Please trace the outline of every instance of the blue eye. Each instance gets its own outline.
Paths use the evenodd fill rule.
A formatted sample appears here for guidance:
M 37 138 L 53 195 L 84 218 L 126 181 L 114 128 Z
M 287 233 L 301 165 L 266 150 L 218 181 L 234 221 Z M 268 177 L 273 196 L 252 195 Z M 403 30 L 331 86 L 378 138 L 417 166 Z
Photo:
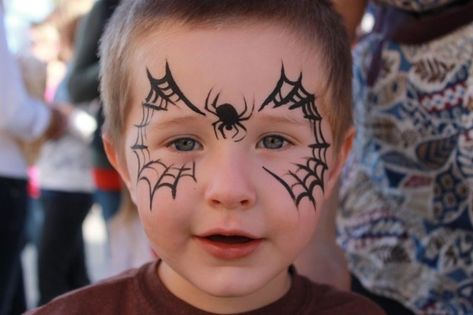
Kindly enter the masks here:
M 283 137 L 278 135 L 269 135 L 262 138 L 257 145 L 260 148 L 275 150 L 280 149 L 284 147 L 288 144 L 291 143 Z
M 185 152 L 197 150 L 202 148 L 201 144 L 195 140 L 191 138 L 180 138 L 170 142 L 168 146 L 171 147 L 177 151 L 181 151 Z

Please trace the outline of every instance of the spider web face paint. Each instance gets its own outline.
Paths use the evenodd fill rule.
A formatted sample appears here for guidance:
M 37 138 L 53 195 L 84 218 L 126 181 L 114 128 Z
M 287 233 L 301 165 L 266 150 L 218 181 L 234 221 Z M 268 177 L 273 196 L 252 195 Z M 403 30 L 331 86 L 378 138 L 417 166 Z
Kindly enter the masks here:
M 212 124 L 216 138 L 219 139 L 219 134 L 225 139 L 227 138 L 226 131 L 234 131 L 231 137 L 235 142 L 239 142 L 245 138 L 247 129 L 241 122 L 248 120 L 252 115 L 254 108 L 254 103 L 249 113 L 248 110 L 248 106 L 245 98 L 244 101 L 245 109 L 239 114 L 233 105 L 226 103 L 217 106 L 220 93 L 216 95 L 211 105 L 209 104 L 209 100 L 212 90 L 210 90 L 205 101 L 205 110 L 216 116 L 219 119 Z M 245 133 L 240 136 L 240 132 Z
M 174 80 L 168 63 L 166 62 L 164 78 L 157 79 L 152 76 L 147 68 L 147 76 L 151 86 L 150 91 L 143 104 L 144 107 L 148 107 L 159 111 L 163 110 L 167 112 L 169 104 L 177 106 L 176 102 L 182 102 L 193 111 L 201 115 L 206 116 L 206 114 L 198 109 L 195 105 L 190 102 L 181 91 Z
M 150 85 L 150 91 L 142 104 L 142 118 L 140 122 L 134 125 L 138 130 L 136 141 L 131 147 L 137 160 L 138 166 L 137 183 L 142 181 L 147 184 L 149 192 L 149 206 L 151 211 L 155 194 L 159 189 L 166 188 L 170 189 L 173 199 L 175 199 L 177 194 L 177 187 L 180 180 L 185 177 L 189 177 L 196 182 L 195 173 L 195 164 L 176 166 L 172 164 L 168 165 L 159 159 L 152 160 L 147 144 L 147 129 L 152 119 L 155 112 L 167 111 L 170 104 L 177 107 L 180 101 L 190 109 L 198 114 L 205 116 L 206 114 L 200 110 L 187 99 L 177 86 L 172 76 L 168 63 L 166 61 L 166 69 L 164 77 L 157 79 L 152 76 L 147 68 L 147 75 Z M 150 178 L 156 178 L 155 182 Z
M 302 72 L 297 81 L 290 81 L 285 74 L 284 67 L 282 65 L 281 76 L 274 90 L 262 104 L 258 111 L 260 112 L 266 108 L 271 108 L 288 107 L 289 110 L 301 110 L 305 119 L 309 120 L 314 137 L 314 143 L 308 146 L 311 150 L 311 156 L 307 158 L 305 164 L 295 163 L 296 171 L 289 171 L 284 178 L 276 174 L 265 167 L 262 168 L 281 183 L 287 190 L 297 207 L 305 197 L 313 204 L 315 210 L 316 203 L 314 197 L 314 191 L 317 186 L 324 190 L 324 173 L 328 168 L 326 160 L 326 152 L 330 145 L 324 139 L 321 126 L 322 117 L 319 113 L 315 104 L 316 97 L 305 90 L 302 84 Z

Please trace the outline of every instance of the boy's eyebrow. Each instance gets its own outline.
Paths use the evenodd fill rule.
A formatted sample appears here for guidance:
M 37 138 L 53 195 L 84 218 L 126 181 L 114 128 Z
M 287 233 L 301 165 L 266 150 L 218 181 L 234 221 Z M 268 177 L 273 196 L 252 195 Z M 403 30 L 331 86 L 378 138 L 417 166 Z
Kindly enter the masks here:
M 276 115 L 268 113 L 260 113 L 261 117 L 266 121 L 277 124 L 277 123 L 292 124 L 296 124 L 301 125 L 299 124 L 304 124 L 308 121 L 302 117 L 296 117 L 292 115 Z
M 154 128 L 160 129 L 164 129 L 168 128 L 172 126 L 176 126 L 183 125 L 198 121 L 201 123 L 206 123 L 207 121 L 206 117 L 197 116 L 194 114 L 187 114 L 169 118 L 164 118 L 161 120 L 154 120 L 152 123 Z M 259 120 L 263 120 L 267 123 L 276 124 L 306 125 L 307 121 L 304 117 L 297 117 L 294 115 L 276 115 L 273 113 L 266 112 L 264 113 L 260 113 L 252 119 Z
M 181 125 L 186 124 L 193 121 L 207 121 L 201 117 L 194 115 L 190 114 L 188 115 L 184 115 L 171 118 L 165 118 L 162 120 L 157 120 L 153 122 L 153 127 L 159 129 L 165 129 L 175 125 Z

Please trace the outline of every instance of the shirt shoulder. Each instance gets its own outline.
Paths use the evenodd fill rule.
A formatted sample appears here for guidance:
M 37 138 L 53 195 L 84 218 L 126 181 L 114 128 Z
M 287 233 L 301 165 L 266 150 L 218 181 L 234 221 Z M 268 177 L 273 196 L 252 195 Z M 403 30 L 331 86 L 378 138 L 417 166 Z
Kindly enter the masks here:
M 376 304 L 367 298 L 352 292 L 339 290 L 330 286 L 315 283 L 305 278 L 306 283 L 306 287 L 311 297 L 310 309 L 317 311 L 317 314 L 324 315 L 386 315 L 384 311 Z
M 103 315 L 114 314 L 135 314 L 142 306 L 139 295 L 140 290 L 138 277 L 145 269 L 149 268 L 148 264 L 138 269 L 132 269 L 124 272 L 118 275 L 88 286 L 70 292 L 60 296 L 45 305 L 27 312 L 26 315 L 41 315 L 46 314 L 51 315 L 68 314 L 72 315 L 87 314 L 99 314 Z

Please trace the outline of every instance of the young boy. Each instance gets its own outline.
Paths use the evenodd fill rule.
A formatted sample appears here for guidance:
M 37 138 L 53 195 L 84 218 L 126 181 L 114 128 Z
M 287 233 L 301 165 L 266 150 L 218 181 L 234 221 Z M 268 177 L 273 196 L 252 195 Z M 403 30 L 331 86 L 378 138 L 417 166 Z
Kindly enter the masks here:
M 102 90 L 106 119 L 104 138 L 109 159 L 122 176 L 137 207 L 147 235 L 160 260 L 111 279 L 60 297 L 33 314 L 351 314 L 369 315 L 384 314 L 378 307 L 362 297 L 313 283 L 296 273 L 291 264 L 311 238 L 324 197 L 330 193 L 350 147 L 353 133 L 350 129 L 351 69 L 350 52 L 342 24 L 326 0 L 200 0 L 135 0 L 122 3 L 111 20 L 102 42 Z

